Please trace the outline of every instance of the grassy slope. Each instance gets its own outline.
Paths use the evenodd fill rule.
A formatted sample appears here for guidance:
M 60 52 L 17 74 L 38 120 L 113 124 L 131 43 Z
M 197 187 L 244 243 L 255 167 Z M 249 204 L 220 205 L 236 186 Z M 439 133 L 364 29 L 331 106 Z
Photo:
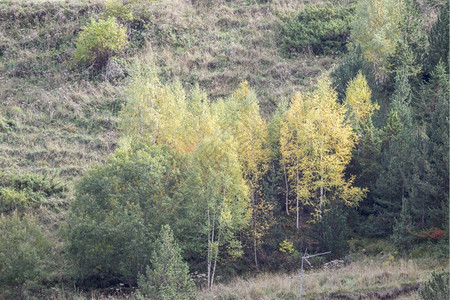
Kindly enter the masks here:
M 7 0 L 0 3 L 0 110 L 5 126 L 0 127 L 0 167 L 16 172 L 56 173 L 69 181 L 95 162 L 102 161 L 117 145 L 117 114 L 123 101 L 121 94 L 123 82 L 92 81 L 83 69 L 75 65 L 73 59 L 75 35 L 90 17 L 98 15 L 103 9 L 100 0 L 50 1 L 37 0 L 29 1 Z M 158 2 L 142 14 L 149 20 L 145 34 L 148 42 L 136 57 L 152 55 L 161 69 L 161 76 L 168 80 L 178 79 L 188 86 L 197 82 L 214 98 L 228 95 L 241 81 L 246 80 L 259 92 L 264 112 L 269 113 L 281 97 L 291 97 L 294 90 L 300 90 L 324 70 L 332 66 L 333 58 L 302 56 L 292 59 L 285 59 L 279 55 L 276 43 L 277 27 L 277 15 L 301 8 L 303 4 L 294 5 L 295 1 L 260 5 L 244 1 L 222 2 L 210 1 L 208 6 L 202 1 L 193 5 L 184 0 Z
M 54 213 L 49 217 L 49 211 L 41 209 L 41 219 L 63 220 L 68 200 L 73 194 L 73 184 L 82 173 L 96 163 L 104 161 L 114 150 L 118 143 L 117 115 L 124 101 L 123 90 L 126 80 L 121 79 L 110 82 L 103 79 L 103 74 L 94 79 L 85 69 L 74 62 L 75 36 L 91 17 L 98 16 L 104 9 L 102 0 L 29 0 L 5 0 L 0 3 L 0 168 L 8 173 L 26 173 L 49 174 L 63 181 L 66 186 L 65 193 L 50 202 L 58 206 L 46 207 Z M 311 81 L 323 71 L 331 67 L 336 58 L 304 55 L 293 59 L 283 58 L 279 53 L 276 41 L 278 16 L 301 9 L 305 5 L 303 1 L 277 0 L 265 5 L 250 1 L 209 1 L 163 0 L 150 5 L 143 5 L 137 9 L 137 14 L 146 21 L 145 30 L 139 32 L 145 39 L 140 48 L 133 47 L 121 60 L 125 64 L 132 59 L 144 60 L 151 55 L 160 69 L 160 76 L 166 80 L 180 80 L 187 88 L 198 82 L 214 98 L 225 96 L 232 92 L 242 80 L 247 80 L 258 92 L 264 112 L 269 115 L 281 97 L 291 97 L 294 91 L 308 87 Z
M 2 129 L 0 136 L 0 167 L 8 170 L 21 172 L 54 173 L 69 179 L 80 174 L 88 165 L 101 160 L 112 151 L 116 142 L 115 115 L 120 108 L 120 103 L 117 99 L 117 88 L 107 83 L 92 84 L 73 66 L 74 36 L 90 16 L 97 13 L 101 7 L 97 4 L 77 2 L 73 4 L 64 2 L 24 2 L 13 1 L 0 4 L 0 44 L 2 48 L 0 59 L 0 112 L 6 125 Z

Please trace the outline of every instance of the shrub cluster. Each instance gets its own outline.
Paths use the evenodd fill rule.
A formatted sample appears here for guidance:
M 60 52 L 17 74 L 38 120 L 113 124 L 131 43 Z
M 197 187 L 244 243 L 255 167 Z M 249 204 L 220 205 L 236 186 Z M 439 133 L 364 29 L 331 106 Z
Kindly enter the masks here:
M 441 272 L 433 272 L 431 277 L 429 281 L 425 283 L 423 287 L 419 291 L 420 296 L 424 299 L 430 299 L 441 300 L 448 299 L 450 294 L 449 293 L 449 271 L 443 271 Z
M 46 202 L 49 196 L 60 195 L 64 190 L 64 185 L 53 177 L 42 176 L 30 173 L 20 174 L 11 174 L 0 172 L 0 213 L 7 213 L 15 210 L 19 210 L 39 205 Z
M 307 52 L 318 55 L 342 53 L 346 50 L 345 45 L 350 32 L 350 26 L 351 16 L 354 10 L 354 6 L 339 6 L 328 3 L 326 6 L 309 6 L 297 14 L 286 18 L 280 22 L 281 31 L 280 38 L 280 46 L 287 56 L 291 56 L 298 53 Z
M 48 267 L 51 260 L 50 257 L 51 244 L 45 234 L 41 231 L 33 217 L 25 214 L 22 218 L 15 213 L 9 216 L 0 215 L 0 299 L 15 298 L 23 299 L 28 289 L 32 288 L 39 282 L 43 281 L 48 274 Z
M 111 57 L 121 53 L 128 47 L 128 43 L 126 29 L 118 23 L 116 18 L 110 15 L 106 20 L 100 19 L 97 22 L 95 19 L 91 19 L 89 24 L 83 27 L 76 41 L 77 48 L 75 54 L 75 59 L 82 63 L 95 65 L 96 67 L 100 69 L 106 65 Z

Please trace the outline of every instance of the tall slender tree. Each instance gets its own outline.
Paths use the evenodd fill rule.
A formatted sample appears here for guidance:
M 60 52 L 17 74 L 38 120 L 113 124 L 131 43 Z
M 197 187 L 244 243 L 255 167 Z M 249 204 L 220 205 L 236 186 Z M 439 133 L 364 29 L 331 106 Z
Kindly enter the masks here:
M 332 200 L 341 201 L 348 205 L 356 205 L 364 198 L 365 190 L 351 186 L 354 178 L 346 179 L 344 171 L 351 158 L 351 152 L 357 138 L 349 123 L 346 119 L 346 108 L 337 102 L 336 92 L 332 89 L 329 78 L 321 78 L 318 83 L 315 91 L 303 97 L 298 94 L 292 101 L 289 109 L 286 113 L 282 123 L 281 136 L 281 148 L 283 159 L 288 166 L 288 172 L 291 183 L 296 195 L 296 227 L 299 228 L 299 212 L 300 202 L 313 208 L 313 216 L 317 221 Z
M 265 218 L 261 218 L 261 216 L 270 212 L 271 206 L 267 204 L 262 194 L 260 183 L 262 177 L 267 170 L 268 162 L 268 151 L 265 147 L 267 136 L 267 125 L 261 116 L 257 96 L 250 88 L 247 82 L 242 82 L 234 94 L 223 102 L 219 102 L 220 110 L 219 121 L 223 130 L 229 132 L 234 139 L 237 147 L 238 157 L 242 170 L 244 178 L 250 190 L 250 197 L 252 209 L 252 216 L 251 220 L 252 230 L 252 241 L 254 260 L 256 269 L 259 269 L 258 262 L 257 249 L 261 239 L 266 232 L 268 224 Z
M 365 77 L 360 71 L 355 78 L 349 82 L 346 91 L 346 98 L 345 103 L 347 107 L 350 121 L 354 129 L 358 132 L 360 131 L 361 127 L 372 115 L 379 107 L 377 104 L 372 104 L 371 99 L 371 90 L 368 85 Z
M 124 145 L 138 142 L 139 141 L 150 141 L 155 144 L 159 145 L 164 144 L 183 152 L 188 148 L 185 144 L 183 122 L 186 118 L 187 111 L 186 98 L 185 92 L 180 83 L 168 84 L 162 84 L 159 79 L 155 71 L 155 68 L 152 62 L 147 62 L 143 64 L 135 64 L 130 79 L 126 95 L 127 97 L 127 105 L 125 105 L 120 114 L 119 126 L 122 134 L 122 144 Z
M 384 170 L 377 180 L 377 191 L 376 208 L 378 215 L 381 219 L 379 225 L 384 228 L 385 232 L 391 233 L 395 219 L 400 215 L 402 208 L 408 205 L 403 203 L 415 195 L 417 198 L 417 192 L 414 180 L 420 157 L 418 150 L 418 144 L 420 137 L 419 128 L 415 125 L 410 106 L 411 100 L 411 89 L 408 80 L 407 73 L 404 71 L 398 73 L 396 77 L 396 87 L 391 102 L 391 108 L 385 130 L 384 147 L 383 151 L 384 161 Z

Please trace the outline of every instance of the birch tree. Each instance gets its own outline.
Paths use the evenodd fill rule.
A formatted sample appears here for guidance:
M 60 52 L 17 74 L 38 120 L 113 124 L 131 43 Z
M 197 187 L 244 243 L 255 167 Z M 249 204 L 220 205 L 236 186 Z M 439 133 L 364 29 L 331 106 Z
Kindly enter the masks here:
M 135 65 L 132 72 L 126 93 L 127 103 L 123 108 L 120 114 L 119 125 L 122 134 L 121 139 L 122 146 L 124 146 L 141 141 L 149 141 L 156 145 L 160 145 L 165 144 L 184 153 L 186 148 L 183 137 L 184 129 L 185 128 L 183 122 L 186 117 L 186 96 L 184 90 L 179 82 L 172 84 L 162 84 L 157 76 L 154 65 L 149 61 L 143 64 Z
M 371 91 L 367 83 L 366 77 L 359 72 L 357 76 L 352 80 L 348 84 L 346 91 L 346 104 L 350 121 L 356 131 L 360 131 L 360 127 L 365 123 L 367 119 L 371 117 L 375 110 L 379 109 L 378 104 L 372 104 L 371 99 Z
M 242 82 L 233 95 L 217 105 L 217 109 L 220 125 L 225 131 L 230 133 L 236 144 L 239 162 L 242 170 L 243 176 L 250 190 L 250 198 L 252 209 L 252 221 L 251 219 L 252 230 L 253 250 L 255 266 L 258 270 L 257 248 L 261 239 L 264 235 L 268 225 L 259 217 L 263 211 L 268 214 L 271 209 L 270 205 L 264 201 L 259 183 L 262 177 L 267 170 L 268 162 L 268 151 L 264 146 L 267 142 L 267 125 L 261 116 L 258 100 L 256 95 L 250 88 L 247 82 Z
M 233 140 L 227 137 L 219 130 L 212 135 L 205 137 L 198 146 L 192 157 L 192 168 L 194 168 L 195 183 L 191 185 L 198 187 L 197 196 L 199 207 L 203 213 L 203 232 L 207 237 L 206 259 L 207 263 L 207 282 L 210 289 L 214 284 L 215 274 L 221 246 L 225 246 L 232 256 L 239 257 L 242 253 L 240 243 L 233 235 L 248 224 L 249 217 L 249 198 L 247 185 L 243 179 Z
M 357 138 L 346 118 L 346 108 L 337 102 L 336 92 L 331 88 L 329 79 L 325 77 L 320 79 L 315 90 L 304 96 L 297 94 L 292 101 L 290 106 L 283 119 L 281 131 L 281 150 L 283 159 L 288 167 L 289 179 L 296 196 L 296 226 L 298 230 L 300 225 L 299 214 L 300 204 L 309 205 L 313 210 L 313 216 L 316 221 L 320 217 L 331 201 L 344 201 L 346 205 L 351 206 L 357 205 L 365 195 L 365 190 L 352 186 L 353 178 L 346 179 L 344 173 L 346 165 L 351 161 L 351 150 L 355 144 Z
M 405 9 L 404 1 L 392 0 L 362 0 L 357 3 L 355 15 L 352 23 L 351 36 L 354 45 L 360 45 L 363 51 L 364 55 L 381 73 L 378 73 L 378 78 L 382 77 L 383 73 L 388 70 L 388 59 L 395 53 L 397 44 L 401 37 L 401 30 L 400 26 L 402 21 L 402 15 Z

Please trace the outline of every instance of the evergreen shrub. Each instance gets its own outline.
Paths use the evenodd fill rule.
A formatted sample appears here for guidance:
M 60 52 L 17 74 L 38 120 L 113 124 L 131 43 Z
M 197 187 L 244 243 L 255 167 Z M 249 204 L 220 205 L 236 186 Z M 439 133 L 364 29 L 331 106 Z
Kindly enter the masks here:
M 189 274 L 189 269 L 188 264 L 184 262 L 181 253 L 181 249 L 174 238 L 173 233 L 169 225 L 162 226 L 159 238 L 156 243 L 157 245 L 153 253 L 151 261 L 153 269 L 147 266 L 146 271 L 146 276 L 140 274 L 138 281 L 139 289 L 137 293 L 137 299 L 147 299 L 146 297 L 153 299 L 169 300 L 172 299 L 196 299 L 196 290 L 195 285 Z
M 445 300 L 449 299 L 450 294 L 449 293 L 449 271 L 442 271 L 440 272 L 433 272 L 429 281 L 425 283 L 423 287 L 419 291 L 420 296 L 425 300 L 431 299 L 438 300 Z
M 347 39 L 350 33 L 350 24 L 351 16 L 354 10 L 354 6 L 349 6 L 333 5 L 329 3 L 327 5 L 321 6 L 310 5 L 296 15 L 284 18 L 280 23 L 281 30 L 280 39 L 280 46 L 287 56 L 292 56 L 299 53 L 306 52 L 317 55 L 328 54 L 335 54 L 345 52 Z
M 19 174 L 12 174 L 0 172 L 0 213 L 8 213 L 14 210 L 18 210 L 38 206 L 48 201 L 48 197 L 55 196 L 62 196 L 64 189 L 64 185 L 53 177 L 43 176 L 29 173 Z

